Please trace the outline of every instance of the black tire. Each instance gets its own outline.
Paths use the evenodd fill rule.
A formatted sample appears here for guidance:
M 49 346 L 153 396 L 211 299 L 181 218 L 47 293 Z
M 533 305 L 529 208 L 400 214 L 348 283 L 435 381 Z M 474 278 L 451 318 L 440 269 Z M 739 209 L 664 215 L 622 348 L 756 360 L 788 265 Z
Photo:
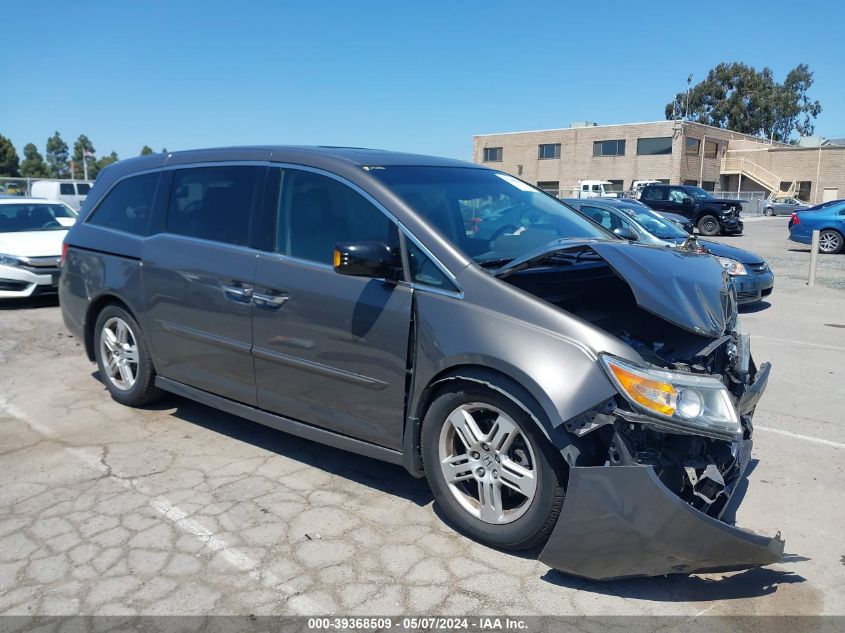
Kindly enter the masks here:
M 774 210 L 770 207 L 766 207 L 763 211 L 763 215 L 765 216 L 769 216 L 770 217 L 774 215 Z
M 94 348 L 96 361 L 99 369 L 101 379 L 114 400 L 127 406 L 140 407 L 154 402 L 163 396 L 164 392 L 155 386 L 155 378 L 156 374 L 147 343 L 142 331 L 136 320 L 122 307 L 113 304 L 105 307 L 97 316 L 94 332 Z M 109 374 L 105 365 L 102 340 L 106 323 L 116 318 L 124 322 L 128 327 L 137 349 L 137 365 L 134 383 L 131 387 L 124 389 L 119 388 Z
M 717 236 L 721 231 L 721 226 L 719 220 L 715 216 L 707 214 L 701 217 L 697 223 L 697 227 L 700 234 L 706 236 Z
M 845 247 L 845 239 L 842 233 L 833 229 L 825 229 L 820 232 L 820 244 L 819 249 L 821 253 L 828 254 L 837 254 L 842 252 Z M 827 250 L 822 250 L 822 244 L 832 243 L 832 247 Z
M 424 417 L 421 435 L 422 457 L 427 479 L 439 507 L 457 530 L 483 544 L 505 550 L 525 550 L 544 543 L 549 537 L 562 509 L 567 478 L 566 465 L 527 413 L 510 399 L 497 392 L 472 383 L 459 383 L 442 392 L 434 399 Z M 520 517 L 508 523 L 498 524 L 483 521 L 464 508 L 450 490 L 440 466 L 439 444 L 442 430 L 449 415 L 459 407 L 470 403 L 488 405 L 506 414 L 517 426 L 525 443 L 530 445 L 530 452 L 533 459 L 532 469 L 536 479 L 536 487 L 533 497 Z M 478 482 L 469 479 L 468 485 L 478 487 Z M 504 495 L 514 493 L 505 490 Z

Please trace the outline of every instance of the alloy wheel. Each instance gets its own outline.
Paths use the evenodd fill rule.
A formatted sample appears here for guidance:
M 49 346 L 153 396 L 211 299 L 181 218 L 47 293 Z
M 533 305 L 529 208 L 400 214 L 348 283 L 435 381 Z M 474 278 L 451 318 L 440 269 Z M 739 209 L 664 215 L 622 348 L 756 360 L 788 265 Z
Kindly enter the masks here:
M 137 379 L 139 358 L 137 342 L 133 333 L 128 324 L 123 320 L 117 317 L 111 317 L 103 325 L 100 338 L 100 350 L 106 377 L 112 385 L 121 390 L 126 391 L 131 390 Z
M 537 487 L 536 459 L 530 443 L 514 420 L 501 410 L 483 403 L 468 403 L 458 407 L 447 418 L 441 429 L 438 450 L 441 471 L 450 492 L 465 511 L 483 522 L 499 525 L 514 522 L 527 511 L 533 501 Z
M 841 237 L 838 233 L 831 231 L 825 231 L 820 234 L 819 243 L 819 250 L 826 253 L 836 252 L 839 249 Z
M 705 222 L 703 227 L 705 232 L 710 233 L 714 232 L 717 228 L 717 224 L 715 221 L 709 220 Z

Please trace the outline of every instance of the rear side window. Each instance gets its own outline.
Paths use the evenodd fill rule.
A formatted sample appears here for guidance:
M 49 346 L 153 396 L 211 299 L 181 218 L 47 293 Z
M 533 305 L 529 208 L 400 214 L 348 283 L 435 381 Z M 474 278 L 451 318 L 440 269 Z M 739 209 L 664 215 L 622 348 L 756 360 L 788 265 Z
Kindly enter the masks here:
M 250 220 L 258 168 L 253 166 L 222 166 L 175 170 L 168 207 L 166 230 L 170 233 L 231 244 L 246 246 L 249 242 Z
M 87 183 L 77 183 L 76 187 L 77 189 L 77 193 L 80 195 L 86 195 L 89 193 L 90 189 L 90 185 Z
M 72 183 L 60 183 L 60 195 L 76 195 L 76 192 Z
M 398 232 L 394 224 L 368 200 L 349 187 L 331 178 L 311 172 L 295 170 L 284 170 L 279 198 L 276 240 L 276 251 L 282 254 L 331 265 L 334 247 L 338 242 L 377 241 L 393 246 L 398 245 Z
M 149 173 L 124 179 L 115 185 L 95 209 L 87 223 L 92 225 L 105 227 L 137 235 L 148 235 L 155 191 L 159 176 L 159 173 Z
M 644 200 L 663 200 L 664 198 L 665 188 L 661 187 L 647 187 L 643 189 L 642 198 Z

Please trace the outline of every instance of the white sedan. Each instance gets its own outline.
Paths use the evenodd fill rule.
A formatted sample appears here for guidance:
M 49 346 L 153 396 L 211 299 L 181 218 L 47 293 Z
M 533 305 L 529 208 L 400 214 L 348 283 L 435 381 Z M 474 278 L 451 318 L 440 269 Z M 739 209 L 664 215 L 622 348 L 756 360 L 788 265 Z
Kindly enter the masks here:
M 59 278 L 62 243 L 68 230 L 76 220 L 76 214 L 70 207 L 59 201 L 14 196 L 0 199 L 0 299 L 29 297 L 38 294 L 56 292 Z

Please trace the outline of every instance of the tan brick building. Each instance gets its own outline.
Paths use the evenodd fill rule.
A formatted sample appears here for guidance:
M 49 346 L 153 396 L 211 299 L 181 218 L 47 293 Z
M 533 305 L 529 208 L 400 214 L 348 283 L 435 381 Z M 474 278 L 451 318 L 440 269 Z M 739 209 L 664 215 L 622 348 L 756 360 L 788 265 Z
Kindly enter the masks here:
M 612 125 L 578 123 L 563 129 L 480 135 L 473 137 L 473 161 L 499 168 L 550 191 L 558 191 L 561 197 L 571 196 L 582 180 L 608 180 L 619 190 L 629 189 L 635 180 L 654 179 L 676 184 L 695 184 L 716 192 L 755 192 L 762 197 L 780 194 L 794 195 L 810 202 L 845 197 L 845 146 L 798 147 L 769 141 L 723 129 L 685 121 L 659 121 L 655 122 Z

